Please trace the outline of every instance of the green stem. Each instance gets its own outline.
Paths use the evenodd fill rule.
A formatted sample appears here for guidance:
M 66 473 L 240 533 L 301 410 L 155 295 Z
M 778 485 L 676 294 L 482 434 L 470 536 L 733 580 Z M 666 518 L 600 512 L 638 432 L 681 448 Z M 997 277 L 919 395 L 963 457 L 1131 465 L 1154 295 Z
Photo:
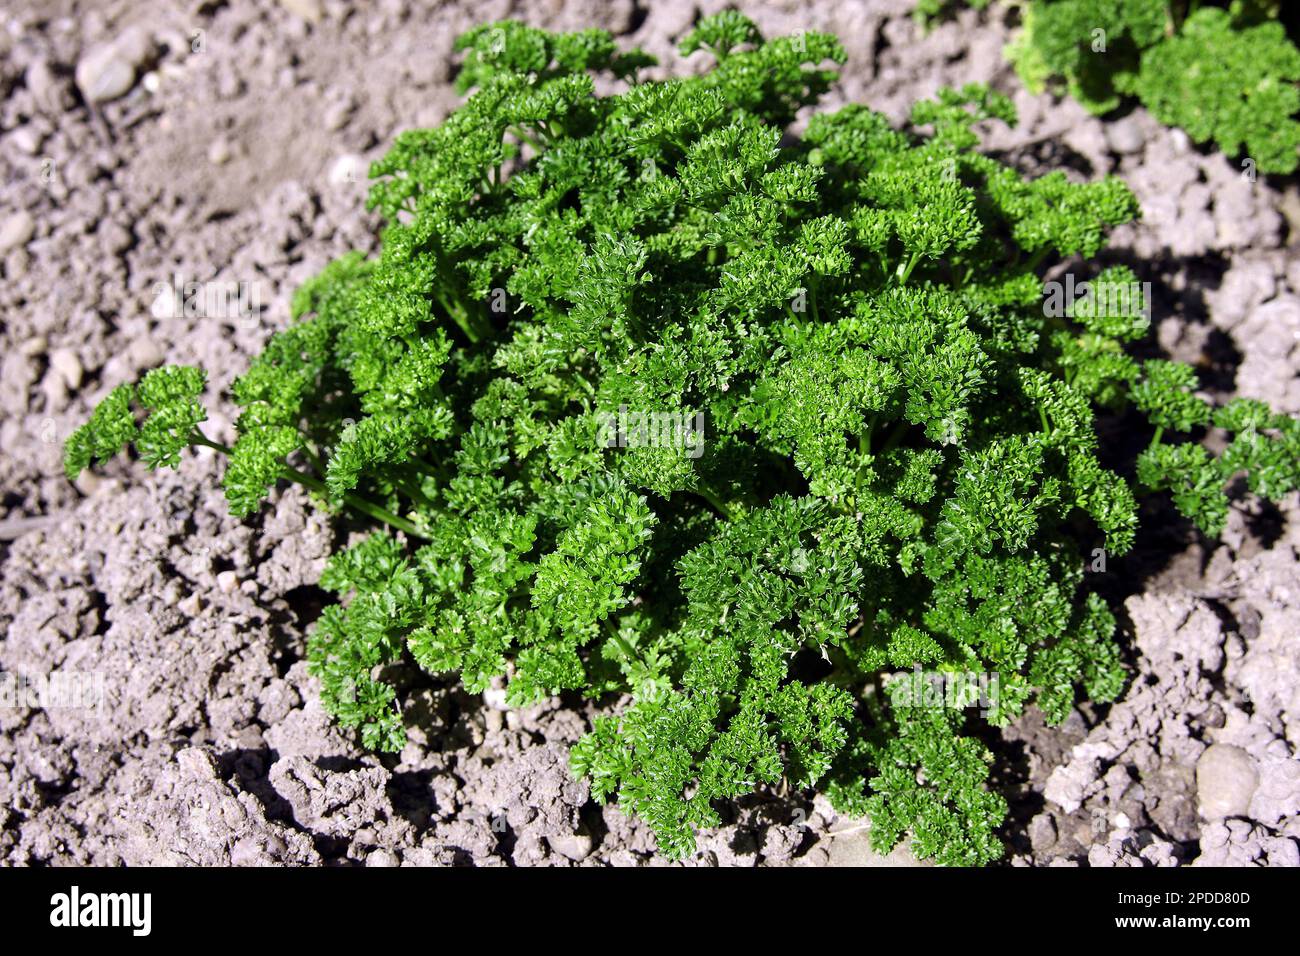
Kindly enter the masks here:
M 394 480 L 395 485 L 407 494 L 411 499 L 428 508 L 435 508 L 435 504 L 423 491 L 418 482 L 410 477 L 403 476 Z
M 601 624 L 609 637 L 623 653 L 628 660 L 631 661 L 636 659 L 635 649 L 622 638 L 616 627 L 612 622 L 610 618 L 606 617 L 601 620 Z
M 211 448 L 222 453 L 229 457 L 232 453 L 232 449 L 228 446 L 208 439 L 205 435 L 196 429 L 192 434 L 190 443 L 194 445 L 199 445 Z
M 868 420 L 865 430 L 859 433 L 858 438 L 859 451 L 864 455 L 870 453 L 871 443 L 873 435 L 877 422 L 877 415 L 872 415 Z
M 902 419 L 897 423 L 881 448 L 878 454 L 882 456 L 890 451 L 899 444 L 907 432 L 910 426 L 906 419 Z
M 411 522 L 363 498 L 351 493 L 346 493 L 342 500 L 348 506 L 361 513 L 412 536 L 427 540 L 426 536 Z M 281 469 L 281 476 L 288 480 L 296 482 L 329 498 L 329 491 L 324 482 L 284 464 Z
M 537 139 L 527 133 L 520 127 L 516 125 L 509 126 L 507 130 L 523 141 L 527 143 L 540 155 L 546 149 Z
M 900 285 L 906 285 L 914 269 L 918 263 L 921 257 L 919 252 L 915 252 L 911 256 L 906 266 L 899 271 L 898 276 Z
M 343 502 L 356 511 L 406 533 L 411 536 L 427 540 L 427 536 L 420 531 L 413 523 L 373 503 L 354 494 L 349 493 L 343 496 Z M 329 494 L 327 486 L 322 481 L 287 465 L 281 465 L 280 477 L 295 482 L 328 498 Z M 210 439 L 196 429 L 191 436 L 191 444 L 209 447 L 230 457 L 233 450 L 228 446 Z
M 721 516 L 728 520 L 734 520 L 734 516 L 730 509 L 714 490 L 701 482 L 694 490 L 695 493 L 706 500 Z
M 1050 247 L 1044 246 L 1035 252 L 1026 264 L 1027 270 L 1032 272 L 1037 270 L 1050 251 Z

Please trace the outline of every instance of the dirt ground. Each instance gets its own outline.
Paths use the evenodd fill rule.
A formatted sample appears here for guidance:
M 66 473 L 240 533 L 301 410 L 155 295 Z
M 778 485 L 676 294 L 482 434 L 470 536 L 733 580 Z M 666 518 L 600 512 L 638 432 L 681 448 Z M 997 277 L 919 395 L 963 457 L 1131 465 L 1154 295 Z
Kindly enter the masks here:
M 475 23 L 512 15 L 546 28 L 604 27 L 685 70 L 671 47 L 697 17 L 724 4 L 622 0 L 444 3 L 275 0 L 8 0 L 0 43 L 0 673 L 32 680 L 58 671 L 102 674 L 99 709 L 0 705 L 0 862 L 20 864 L 660 864 L 647 827 L 595 803 L 567 771 L 567 752 L 598 707 L 563 698 L 517 713 L 416 672 L 401 675 L 414 702 L 411 742 L 395 757 L 369 755 L 324 716 L 302 661 L 306 631 L 325 598 L 313 585 L 341 530 L 289 490 L 249 521 L 230 519 L 216 484 L 217 462 L 201 454 L 156 475 L 120 462 L 69 485 L 60 468 L 61 441 L 108 389 L 164 361 L 204 365 L 216 396 L 287 317 L 294 287 L 347 249 L 374 250 L 376 219 L 364 211 L 365 169 L 401 129 L 438 123 L 458 101 L 451 88 L 453 37 Z M 1280 507 L 1241 506 L 1223 543 L 1210 546 L 1156 502 L 1136 551 L 1093 578 L 1122 614 L 1133 679 L 1123 699 L 1108 708 L 1081 708 L 1059 729 L 1030 716 L 988 739 L 1014 810 L 1005 834 L 1012 865 L 1300 864 L 1300 503 Z M 1027 95 L 1000 56 L 1010 32 L 1004 12 L 969 12 L 923 33 L 910 17 L 911 0 L 740 3 L 767 34 L 825 29 L 843 38 L 850 60 L 828 103 L 863 102 L 901 122 L 911 103 L 943 86 L 984 80 L 1015 96 L 1021 125 L 990 130 L 987 148 L 1033 173 L 1064 167 L 1079 179 L 1121 173 L 1142 201 L 1143 221 L 1116 231 L 1106 258 L 1131 264 L 1155 289 L 1156 351 L 1198 363 L 1215 397 L 1248 395 L 1300 413 L 1300 258 L 1289 243 L 1300 215 L 1295 180 L 1250 180 L 1230 159 L 1198 149 L 1139 110 L 1103 123 L 1070 101 Z M 703 835 L 692 865 L 910 864 L 905 849 L 881 859 L 868 852 L 862 823 L 838 818 L 820 796 L 761 792 L 736 804 L 725 827 Z M 173 285 L 213 280 L 252 283 L 265 294 L 256 319 L 189 316 L 172 306 Z M 231 438 L 229 421 L 213 420 L 210 433 Z

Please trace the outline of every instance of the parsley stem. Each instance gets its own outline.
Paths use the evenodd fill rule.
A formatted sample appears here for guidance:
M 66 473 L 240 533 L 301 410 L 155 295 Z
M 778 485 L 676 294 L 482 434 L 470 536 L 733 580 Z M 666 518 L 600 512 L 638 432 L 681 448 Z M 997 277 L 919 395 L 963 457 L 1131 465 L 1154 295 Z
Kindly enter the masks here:
M 393 479 L 394 484 L 413 500 L 426 507 L 431 508 L 435 507 L 434 502 L 423 492 L 418 479 L 406 476 Z
M 349 507 L 405 533 L 409 536 L 428 541 L 428 536 L 420 531 L 413 523 L 382 508 L 365 499 L 349 493 L 344 496 L 343 500 Z M 318 483 L 321 491 L 325 491 L 324 483 Z
M 695 493 L 706 500 L 722 517 L 728 520 L 734 520 L 734 516 L 727 505 L 714 490 L 701 482 L 694 490 Z
M 224 444 L 208 439 L 206 435 L 195 429 L 191 436 L 190 444 L 205 446 L 220 452 L 228 457 L 232 455 L 232 449 Z
M 511 133 L 532 147 L 536 153 L 541 154 L 545 148 L 536 138 L 530 135 L 521 127 L 517 125 L 512 125 L 507 127 L 507 131 Z
M 895 426 L 880 449 L 878 454 L 882 456 L 898 445 L 906 434 L 910 426 L 906 419 L 901 419 Z
M 343 496 L 343 502 L 356 511 L 406 533 L 411 536 L 427 540 L 427 535 L 423 534 L 413 523 L 373 503 L 354 494 L 348 493 Z M 283 463 L 280 470 L 280 476 L 328 497 L 329 493 L 326 485 L 318 479 Z M 191 444 L 209 447 L 229 457 L 232 453 L 232 448 L 211 439 L 196 429 L 191 436 Z
M 601 624 L 609 637 L 625 656 L 629 662 L 636 661 L 636 654 L 634 648 L 625 641 L 618 632 L 618 630 L 609 617 L 601 618 Z
M 905 267 L 900 263 L 898 274 L 899 284 L 905 286 L 921 256 L 919 252 L 914 252 L 911 256 Z

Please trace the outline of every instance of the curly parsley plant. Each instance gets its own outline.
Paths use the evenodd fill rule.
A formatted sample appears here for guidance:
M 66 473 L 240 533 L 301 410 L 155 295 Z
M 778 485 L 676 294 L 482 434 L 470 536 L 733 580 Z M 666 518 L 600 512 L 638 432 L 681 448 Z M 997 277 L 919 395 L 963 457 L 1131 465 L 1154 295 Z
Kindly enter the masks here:
M 437 128 L 405 132 L 374 169 L 370 205 L 386 217 L 379 256 L 345 255 L 297 291 L 293 319 L 233 387 L 239 439 L 228 449 L 204 436 L 203 371 L 167 366 L 113 392 L 66 444 L 69 476 L 132 445 L 150 466 L 176 465 L 183 448 L 206 444 L 230 455 L 223 485 L 235 515 L 249 515 L 281 480 L 302 483 L 326 508 L 350 510 L 375 530 L 331 559 L 320 584 L 341 597 L 316 623 L 308 652 L 329 710 L 375 749 L 404 747 L 403 702 L 385 676 L 404 660 L 480 692 L 502 678 L 513 706 L 568 692 L 609 702 L 571 758 L 594 792 L 650 822 L 667 857 L 691 854 L 697 829 L 718 824 L 720 803 L 764 786 L 822 787 L 843 810 L 872 816 L 872 838 L 883 851 L 910 833 L 916 853 L 955 865 L 996 859 L 1006 801 L 986 787 L 991 755 L 973 735 L 972 693 L 928 697 L 891 674 L 978 675 L 983 717 L 1001 726 L 1032 705 L 1062 721 L 1080 693 L 1110 701 L 1124 682 L 1111 611 L 1083 586 L 1083 546 L 1121 554 L 1133 544 L 1137 510 L 1131 483 L 1101 463 L 1095 408 L 1136 406 L 1155 433 L 1135 472 L 1212 534 L 1224 525 L 1228 479 L 1245 471 L 1255 492 L 1275 499 L 1297 485 L 1300 427 L 1252 401 L 1211 409 L 1187 366 L 1130 358 L 1125 346 L 1146 333 L 1139 310 L 1122 296 L 1045 309 L 1039 271 L 1050 259 L 1097 254 L 1107 229 L 1136 215 L 1132 194 L 1114 178 L 1078 185 L 1058 172 L 1033 180 L 975 150 L 977 122 L 1015 120 L 1008 100 L 975 86 L 916 105 L 906 132 L 862 105 L 813 115 L 801 136 L 789 132 L 797 112 L 828 90 L 845 55 L 834 37 L 814 33 L 768 40 L 742 15 L 727 13 L 702 20 L 680 49 L 712 60 L 712 70 L 684 80 L 641 81 L 646 55 L 620 51 L 604 31 L 551 34 L 507 21 L 462 36 L 464 105 Z M 1219 458 L 1191 439 L 1213 423 L 1236 437 Z M 1095 288 L 1131 286 L 1131 272 L 1109 269 Z

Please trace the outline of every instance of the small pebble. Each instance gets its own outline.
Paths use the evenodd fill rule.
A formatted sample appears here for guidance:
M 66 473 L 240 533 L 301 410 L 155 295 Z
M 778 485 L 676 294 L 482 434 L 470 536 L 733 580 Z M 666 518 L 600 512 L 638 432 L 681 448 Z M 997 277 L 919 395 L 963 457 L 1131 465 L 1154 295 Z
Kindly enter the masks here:
M 1105 126 L 1105 133 L 1107 141 L 1112 152 L 1122 155 L 1141 153 L 1145 145 L 1145 139 L 1135 116 L 1130 115 Z
M 336 131 L 342 129 L 347 123 L 353 111 L 351 103 L 343 101 L 327 107 L 322 116 L 322 123 L 327 131 Z
M 103 486 L 103 480 L 91 470 L 87 468 L 78 478 L 73 485 L 84 495 L 88 497 L 94 495 L 99 488 Z
M 35 222 L 32 216 L 25 211 L 20 211 L 7 217 L 0 226 L 0 254 L 6 253 L 16 248 L 24 246 L 35 234 Z
M 581 832 L 570 834 L 563 834 L 546 837 L 547 841 L 554 852 L 574 862 L 579 862 L 589 857 L 594 848 L 594 840 L 588 832 Z
M 125 30 L 112 42 L 91 47 L 79 59 L 75 69 L 75 80 L 85 99 L 91 103 L 107 102 L 125 95 L 135 83 L 138 69 L 152 57 L 155 51 L 155 44 L 148 31 L 137 25 Z
M 112 44 L 119 56 L 134 68 L 138 68 L 149 60 L 155 52 L 155 46 L 154 41 L 150 33 L 140 26 L 132 26 L 123 31 Z
M 59 113 L 71 106 L 72 99 L 66 84 L 55 72 L 46 60 L 37 60 L 27 68 L 24 78 L 26 86 L 42 111 L 48 113 Z
M 238 577 L 234 571 L 227 570 L 217 574 L 216 581 L 219 590 L 227 594 L 233 593 L 239 586 Z
M 99 103 L 114 100 L 126 94 L 135 83 L 135 68 L 118 50 L 112 43 L 93 47 L 80 57 L 75 69 L 75 80 L 87 103 Z
M 21 126 L 12 133 L 11 141 L 18 150 L 28 155 L 35 155 L 40 148 L 42 140 L 40 134 L 33 130 L 31 126 Z
M 128 358 L 132 367 L 137 370 L 149 369 L 160 365 L 164 359 L 163 352 L 155 341 L 151 338 L 137 338 L 128 349 Z
M 364 158 L 356 154 L 346 154 L 339 157 L 333 164 L 328 175 L 329 181 L 334 185 L 343 185 L 364 182 L 367 178 L 367 166 Z
M 281 6 L 301 19 L 314 24 L 319 22 L 323 15 L 323 9 L 320 0 L 280 0 Z
M 22 342 L 18 350 L 24 355 L 29 356 L 44 355 L 48 349 L 48 341 L 44 335 L 38 335 Z
M 215 165 L 223 165 L 229 161 L 232 155 L 230 145 L 226 139 L 220 137 L 213 140 L 208 149 L 207 155 L 208 161 Z
M 1258 785 L 1259 775 L 1253 759 L 1247 752 L 1236 746 L 1215 743 L 1207 748 L 1197 762 L 1196 775 L 1199 808 L 1202 817 L 1208 820 L 1246 816 Z
M 194 617 L 198 615 L 202 609 L 202 601 L 197 593 L 192 593 L 184 599 L 177 603 L 177 607 L 181 612 L 190 617 Z
M 70 348 L 62 347 L 52 351 L 49 356 L 50 365 L 68 387 L 74 389 L 80 386 L 83 375 L 83 370 L 80 360 L 74 351 Z

